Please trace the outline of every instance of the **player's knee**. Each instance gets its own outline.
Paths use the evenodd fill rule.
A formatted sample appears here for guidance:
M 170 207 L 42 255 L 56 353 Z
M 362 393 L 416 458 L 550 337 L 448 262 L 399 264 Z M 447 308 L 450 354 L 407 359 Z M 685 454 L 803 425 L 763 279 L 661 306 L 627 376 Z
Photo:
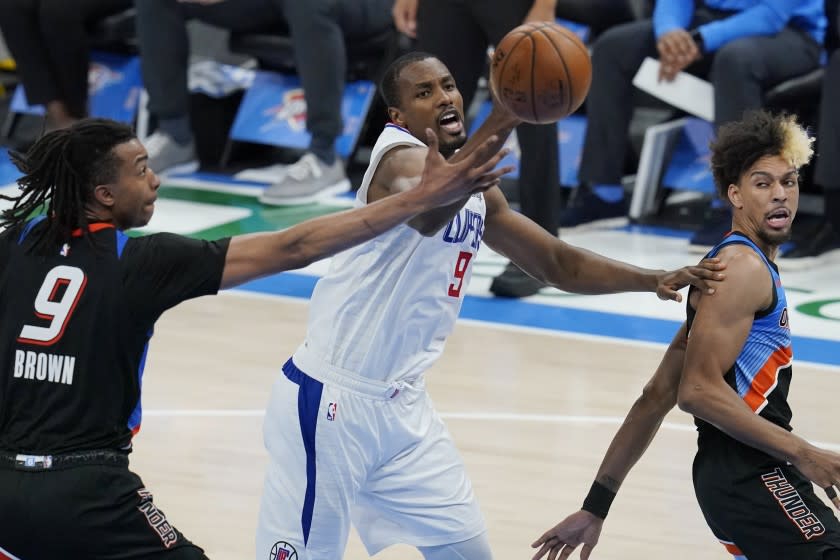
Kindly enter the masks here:
M 425 560 L 492 560 L 492 554 L 486 532 L 480 535 L 468 540 L 456 543 L 432 547 L 418 547 Z

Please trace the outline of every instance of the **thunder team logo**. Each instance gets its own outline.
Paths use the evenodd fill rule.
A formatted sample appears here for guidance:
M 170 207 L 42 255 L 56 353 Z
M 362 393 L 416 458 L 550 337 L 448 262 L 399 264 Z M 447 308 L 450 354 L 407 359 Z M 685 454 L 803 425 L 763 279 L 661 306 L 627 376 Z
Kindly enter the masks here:
M 302 88 L 295 88 L 284 93 L 282 102 L 263 111 L 263 115 L 268 117 L 268 121 L 259 128 L 262 133 L 284 125 L 296 133 L 304 130 L 306 125 L 307 108 Z
M 100 63 L 92 62 L 89 67 L 88 80 L 89 95 L 94 95 L 112 84 L 119 82 L 123 80 L 123 74 L 115 71 Z

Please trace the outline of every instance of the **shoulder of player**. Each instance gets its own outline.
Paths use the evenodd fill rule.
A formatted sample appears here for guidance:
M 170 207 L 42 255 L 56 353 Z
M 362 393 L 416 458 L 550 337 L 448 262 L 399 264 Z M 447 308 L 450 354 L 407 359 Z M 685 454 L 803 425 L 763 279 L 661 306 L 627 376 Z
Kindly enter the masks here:
M 768 298 L 773 296 L 770 290 L 772 283 L 770 272 L 762 257 L 751 247 L 743 244 L 734 244 L 723 247 L 717 255 L 726 266 L 726 280 L 720 284 L 714 298 L 703 298 L 711 301 L 716 300 L 727 305 L 737 304 L 748 308 L 762 309 L 765 305 Z
M 197 246 L 202 242 L 200 240 L 177 234 L 168 232 L 157 233 L 139 236 L 129 236 L 125 243 L 124 254 L 133 254 L 150 252 L 151 257 L 159 257 L 166 256 L 161 252 L 175 251 L 179 251 L 189 246 Z
M 403 189 L 395 188 L 395 183 L 402 180 L 421 177 L 425 163 L 427 148 L 423 146 L 399 145 L 387 151 L 381 158 L 371 181 L 372 185 L 390 192 Z
M 747 274 L 754 274 L 767 268 L 763 258 L 757 253 L 755 249 L 748 245 L 740 243 L 732 243 L 721 248 L 717 255 L 721 262 L 727 264 L 727 278 L 733 272 Z

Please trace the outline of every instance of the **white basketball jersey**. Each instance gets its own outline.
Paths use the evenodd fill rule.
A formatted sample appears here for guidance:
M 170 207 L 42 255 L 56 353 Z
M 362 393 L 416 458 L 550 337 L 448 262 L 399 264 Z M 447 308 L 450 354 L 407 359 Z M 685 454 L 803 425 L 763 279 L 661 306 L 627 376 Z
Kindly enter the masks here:
M 319 372 L 349 375 L 387 383 L 418 378 L 438 358 L 457 318 L 471 275 L 471 263 L 478 251 L 484 230 L 485 204 L 483 195 L 475 194 L 447 225 L 428 238 L 404 223 L 368 242 L 341 253 L 333 258 L 329 271 L 317 284 L 311 299 L 306 340 L 293 356 L 294 363 L 306 373 L 318 379 Z M 386 152 L 398 146 L 425 145 L 401 127 L 389 123 L 377 140 L 356 201 L 357 206 L 366 205 L 368 188 L 377 166 Z

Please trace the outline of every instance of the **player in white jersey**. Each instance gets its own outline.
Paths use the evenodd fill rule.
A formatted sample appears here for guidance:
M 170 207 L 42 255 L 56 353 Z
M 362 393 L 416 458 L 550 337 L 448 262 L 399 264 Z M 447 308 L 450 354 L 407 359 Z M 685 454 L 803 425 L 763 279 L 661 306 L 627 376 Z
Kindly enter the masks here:
M 663 299 L 681 299 L 677 291 L 689 283 L 709 291 L 706 280 L 721 277 L 716 261 L 671 272 L 639 269 L 566 244 L 509 207 L 497 186 L 483 193 L 425 214 L 333 259 L 328 273 L 318 282 L 312 297 L 307 335 L 275 383 L 264 423 L 265 443 L 270 455 L 258 522 L 256 559 L 332 560 L 342 557 L 352 520 L 370 555 L 397 542 L 417 546 L 427 560 L 450 559 L 482 560 L 491 558 L 485 525 L 458 451 L 424 388 L 424 372 L 438 357 L 455 323 L 471 273 L 471 264 L 483 240 L 535 277 L 564 290 L 589 294 L 653 290 Z M 482 127 L 467 141 L 463 123 L 463 103 L 451 74 L 439 60 L 425 53 L 411 53 L 395 61 L 383 77 L 382 89 L 392 121 L 377 140 L 356 201 L 361 206 L 415 186 L 423 171 L 426 146 L 420 139 L 428 127 L 437 134 L 440 152 L 454 162 L 466 156 L 494 133 L 502 141 L 519 121 L 497 105 Z

